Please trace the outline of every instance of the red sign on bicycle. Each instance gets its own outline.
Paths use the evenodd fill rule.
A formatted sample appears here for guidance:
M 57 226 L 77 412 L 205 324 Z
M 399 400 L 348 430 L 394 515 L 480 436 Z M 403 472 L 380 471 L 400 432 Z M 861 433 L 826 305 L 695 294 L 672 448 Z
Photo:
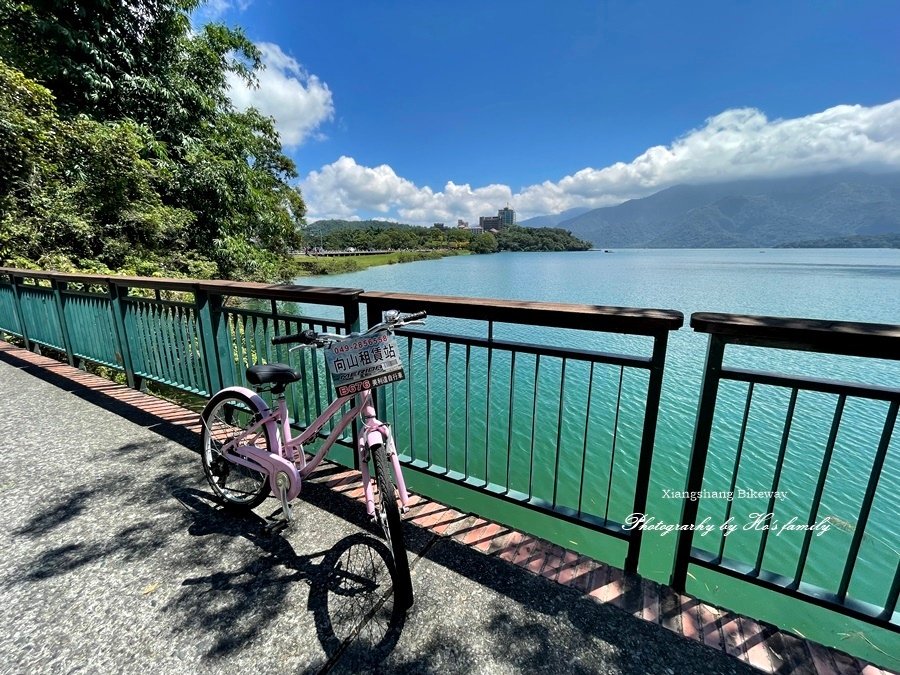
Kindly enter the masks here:
M 397 346 L 392 333 L 384 331 L 368 335 L 355 337 L 333 343 L 325 350 L 326 363 L 339 396 L 347 396 L 404 379 L 405 375 Z

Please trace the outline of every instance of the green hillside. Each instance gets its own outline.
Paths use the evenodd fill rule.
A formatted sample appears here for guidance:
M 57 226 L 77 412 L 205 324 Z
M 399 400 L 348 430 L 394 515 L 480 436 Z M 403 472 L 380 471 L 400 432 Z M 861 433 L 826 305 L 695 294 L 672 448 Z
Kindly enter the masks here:
M 477 253 L 488 253 L 498 251 L 577 251 L 591 248 L 590 242 L 576 238 L 569 231 L 559 228 L 530 228 L 515 226 L 505 228 L 496 234 L 486 233 L 476 234 L 467 229 L 423 227 L 376 220 L 358 221 L 336 220 L 319 220 L 306 227 L 303 235 L 304 247 L 314 248 L 319 247 L 329 250 L 340 250 L 352 247 L 361 250 L 396 250 L 413 249 L 417 250 L 462 249 Z

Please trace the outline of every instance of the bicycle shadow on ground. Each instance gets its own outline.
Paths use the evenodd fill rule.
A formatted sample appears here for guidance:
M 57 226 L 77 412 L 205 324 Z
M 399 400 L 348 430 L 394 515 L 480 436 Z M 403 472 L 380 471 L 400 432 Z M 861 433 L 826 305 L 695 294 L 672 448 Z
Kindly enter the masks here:
M 496 662 L 512 672 L 558 672 L 589 673 L 608 668 L 612 672 L 633 674 L 664 671 L 664 666 L 674 667 L 674 672 L 748 674 L 755 672 L 749 665 L 720 652 L 684 638 L 607 603 L 597 603 L 577 589 L 565 587 L 498 558 L 480 553 L 453 539 L 433 533 L 404 520 L 404 537 L 410 557 L 417 600 L 407 619 L 417 627 L 416 637 L 388 656 L 384 668 L 397 673 L 477 672 L 485 668 L 478 643 L 504 646 L 491 651 Z M 365 527 L 365 507 L 360 502 L 317 482 L 307 481 L 300 496 L 333 515 Z M 458 609 L 473 600 L 463 588 L 445 578 L 449 571 L 498 596 L 488 602 L 474 615 Z M 343 655 L 337 669 L 342 672 L 366 672 L 369 664 L 355 652 Z M 632 605 L 643 599 L 639 578 L 634 577 L 626 584 L 625 599 Z M 318 479 L 344 470 L 339 467 L 330 467 L 315 473 Z M 671 616 L 663 611 L 664 618 L 672 618 L 680 612 L 676 604 Z M 515 606 L 503 601 L 502 597 L 515 601 Z
M 266 531 L 267 520 L 251 512 L 238 512 L 220 505 L 211 495 L 195 490 L 180 490 L 175 496 L 193 516 L 187 533 L 199 537 L 209 537 L 215 546 L 228 549 L 230 537 L 245 539 L 260 550 L 259 557 L 235 565 L 222 561 L 218 570 L 205 575 L 186 578 L 179 592 L 166 608 L 185 616 L 185 630 L 202 630 L 211 640 L 204 657 L 218 659 L 239 651 L 258 636 L 266 634 L 268 639 L 300 640 L 303 636 L 289 630 L 283 633 L 285 620 L 290 618 L 292 592 L 299 582 L 308 587 L 307 611 L 312 613 L 317 637 L 329 664 L 348 654 L 374 667 L 393 651 L 405 623 L 405 613 L 394 607 L 392 592 L 392 565 L 389 551 L 383 542 L 364 532 L 358 532 L 345 537 L 328 549 L 300 555 L 284 537 Z

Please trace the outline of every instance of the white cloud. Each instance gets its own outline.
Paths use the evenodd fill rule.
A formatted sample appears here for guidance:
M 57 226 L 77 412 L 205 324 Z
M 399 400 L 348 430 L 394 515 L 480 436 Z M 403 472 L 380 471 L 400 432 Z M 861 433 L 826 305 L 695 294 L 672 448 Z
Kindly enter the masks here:
M 346 217 L 362 211 L 389 214 L 407 222 L 425 223 L 463 218 L 476 222 L 479 215 L 493 214 L 508 201 L 517 211 L 520 219 L 579 206 L 595 207 L 612 205 L 680 183 L 699 183 L 757 177 L 772 177 L 809 174 L 848 169 L 886 170 L 900 168 L 900 100 L 877 106 L 841 105 L 805 117 L 769 121 L 761 111 L 750 108 L 728 110 L 706 120 L 703 126 L 690 131 L 667 146 L 652 146 L 630 162 L 619 162 L 603 168 L 584 168 L 556 182 L 547 181 L 526 187 L 516 193 L 507 185 L 490 185 L 476 188 L 449 182 L 437 193 L 427 186 L 421 187 L 395 173 L 388 165 L 371 168 L 359 165 L 351 157 L 344 157 L 309 174 L 302 184 L 311 217 Z
M 273 117 L 283 145 L 289 148 L 296 147 L 315 134 L 321 124 L 332 119 L 335 114 L 331 91 L 317 76 L 309 74 L 295 59 L 284 53 L 278 45 L 270 43 L 258 43 L 265 69 L 258 72 L 259 88 L 249 88 L 235 75 L 229 75 L 230 97 L 235 106 L 242 111 L 253 106 L 264 114 Z
M 367 167 L 357 164 L 353 158 L 342 156 L 336 161 L 310 173 L 303 182 L 302 187 L 310 212 L 310 219 L 325 217 L 345 218 L 362 211 L 384 214 L 406 222 L 423 223 L 437 221 L 450 221 L 470 214 L 491 213 L 497 210 L 496 204 L 509 202 L 512 198 L 510 187 L 503 185 L 491 185 L 475 189 L 466 184 L 461 186 L 449 181 L 442 192 L 435 192 L 429 187 L 420 188 L 410 181 L 398 176 L 390 166 Z
M 235 2 L 231 0 L 207 0 L 197 8 L 194 13 L 195 17 L 199 19 L 201 23 L 214 22 L 218 21 L 233 8 L 240 12 L 244 11 L 252 4 L 253 0 L 238 0 Z

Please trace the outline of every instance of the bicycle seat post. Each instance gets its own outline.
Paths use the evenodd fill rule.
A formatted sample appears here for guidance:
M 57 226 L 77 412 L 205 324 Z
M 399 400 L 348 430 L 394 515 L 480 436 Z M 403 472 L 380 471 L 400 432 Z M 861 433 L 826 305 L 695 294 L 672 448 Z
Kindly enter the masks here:
M 280 384 L 270 389 L 273 396 L 273 402 L 275 409 L 275 417 L 282 430 L 282 437 L 286 445 L 291 439 L 290 420 L 286 402 L 286 385 Z M 289 450 L 283 453 L 287 459 L 293 461 L 299 471 L 305 463 L 302 446 L 293 445 L 289 445 Z

